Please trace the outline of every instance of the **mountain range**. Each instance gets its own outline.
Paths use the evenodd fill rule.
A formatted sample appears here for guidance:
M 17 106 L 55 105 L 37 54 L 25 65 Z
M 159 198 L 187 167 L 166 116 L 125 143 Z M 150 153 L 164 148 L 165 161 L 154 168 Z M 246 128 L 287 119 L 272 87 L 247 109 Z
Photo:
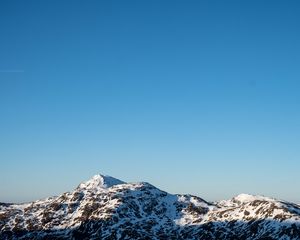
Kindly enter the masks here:
M 89 180 L 82 183 L 72 191 L 57 196 L 22 204 L 0 203 L 0 239 L 101 239 L 105 240 L 124 239 L 162 240 L 166 239 L 193 239 L 256 240 L 277 240 L 300 239 L 300 208 L 297 204 L 266 197 L 241 194 L 230 199 L 216 202 L 208 202 L 198 196 L 167 193 L 146 182 L 127 183 L 112 177 L 103 175 L 96 175 Z

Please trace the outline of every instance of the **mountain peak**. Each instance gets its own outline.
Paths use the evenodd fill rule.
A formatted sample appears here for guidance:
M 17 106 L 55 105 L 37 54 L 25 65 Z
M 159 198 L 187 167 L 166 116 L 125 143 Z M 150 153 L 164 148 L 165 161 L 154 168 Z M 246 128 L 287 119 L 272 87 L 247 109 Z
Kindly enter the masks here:
M 107 175 L 106 175 L 99 174 L 95 175 L 90 179 L 88 181 L 84 182 L 79 185 L 79 188 L 89 189 L 100 188 L 107 188 L 120 184 L 124 184 L 125 182 Z
M 245 202 L 250 202 L 254 200 L 256 200 L 257 197 L 253 195 L 244 193 L 240 194 L 234 197 L 234 200 L 244 203 Z
M 256 200 L 267 201 L 272 201 L 273 199 L 262 196 L 256 195 L 252 195 L 243 193 L 238 195 L 233 198 L 234 200 L 242 203 L 246 203 L 251 202 Z

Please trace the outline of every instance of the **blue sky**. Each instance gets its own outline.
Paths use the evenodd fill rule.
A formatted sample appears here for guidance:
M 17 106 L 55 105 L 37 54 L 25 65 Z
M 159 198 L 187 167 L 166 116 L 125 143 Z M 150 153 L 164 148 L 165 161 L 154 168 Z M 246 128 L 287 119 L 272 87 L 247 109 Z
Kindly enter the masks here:
M 80 182 L 98 173 L 108 174 L 126 181 L 147 181 L 167 191 L 175 193 L 192 193 L 209 200 L 229 198 L 241 192 L 266 195 L 293 201 L 300 202 L 299 175 L 300 111 L 300 5 L 298 1 L 61 1 L 0 1 L 0 12 L 0 201 L 11 202 L 27 201 L 57 194 L 71 190 Z

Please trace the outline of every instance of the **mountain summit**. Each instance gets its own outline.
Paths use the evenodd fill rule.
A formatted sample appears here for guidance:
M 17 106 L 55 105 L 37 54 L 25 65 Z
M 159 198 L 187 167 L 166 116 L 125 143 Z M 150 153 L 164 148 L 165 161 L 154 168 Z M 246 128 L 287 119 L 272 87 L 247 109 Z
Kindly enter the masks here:
M 96 175 L 89 180 L 80 184 L 75 190 L 58 196 L 23 204 L 0 204 L 0 239 L 101 239 L 105 240 L 120 239 L 160 240 L 165 239 L 198 239 L 202 240 L 215 239 L 233 240 L 237 239 L 252 240 L 267 239 L 300 240 L 300 205 L 260 196 L 241 194 L 229 200 L 224 200 L 214 203 L 210 203 L 196 196 L 170 194 L 157 188 L 149 183 L 127 183 L 109 176 L 101 175 Z
M 125 182 L 107 175 L 103 175 L 99 174 L 94 176 L 89 180 L 80 184 L 78 188 L 87 189 L 103 188 L 107 188 L 120 184 L 124 184 Z

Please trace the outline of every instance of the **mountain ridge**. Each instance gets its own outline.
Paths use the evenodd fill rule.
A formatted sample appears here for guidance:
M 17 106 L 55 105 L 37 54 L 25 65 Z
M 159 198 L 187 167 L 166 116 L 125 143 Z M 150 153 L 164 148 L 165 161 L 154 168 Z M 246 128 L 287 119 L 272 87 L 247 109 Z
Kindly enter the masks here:
M 147 182 L 127 183 L 115 178 L 105 175 L 98 174 L 87 181 L 81 183 L 72 191 L 57 196 L 22 204 L 0 204 L 0 239 L 118 239 L 300 239 L 300 205 L 271 198 L 246 194 L 240 194 L 228 200 L 223 200 L 216 202 L 208 202 L 199 197 L 187 194 L 170 194 L 159 189 Z

